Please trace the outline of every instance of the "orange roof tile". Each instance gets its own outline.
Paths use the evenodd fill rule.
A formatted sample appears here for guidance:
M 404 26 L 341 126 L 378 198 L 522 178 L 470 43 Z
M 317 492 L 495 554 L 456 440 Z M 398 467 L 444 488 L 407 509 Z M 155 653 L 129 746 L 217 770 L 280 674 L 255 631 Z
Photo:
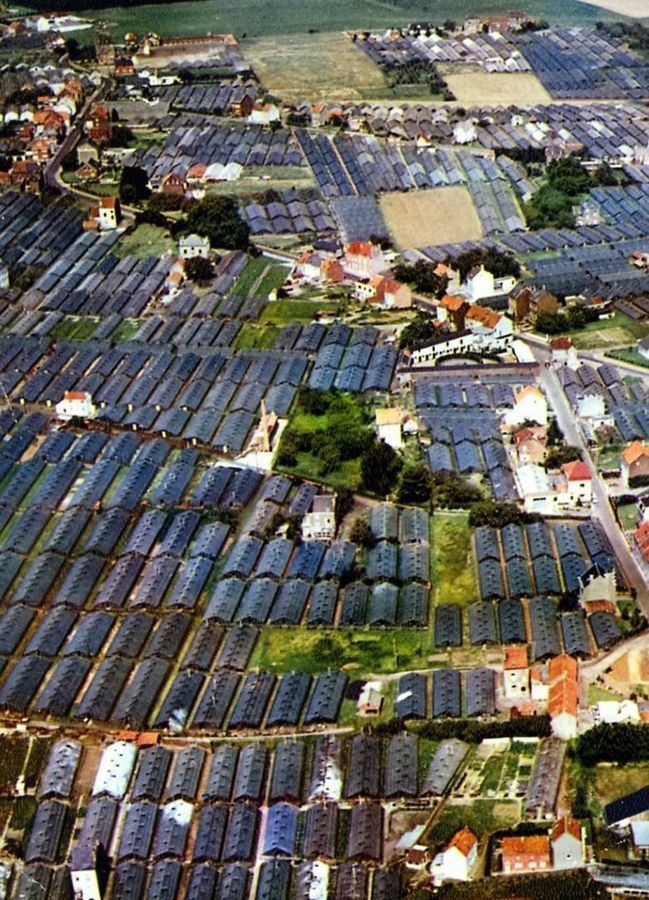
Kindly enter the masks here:
M 591 472 L 589 466 L 581 460 L 577 460 L 562 465 L 561 470 L 566 476 L 569 481 L 591 481 Z
M 550 688 L 548 703 L 548 711 L 551 717 L 567 713 L 576 717 L 578 705 L 578 687 L 575 681 L 562 680 L 553 684 Z
M 523 645 L 512 645 L 503 647 L 504 656 L 503 669 L 508 670 L 522 669 L 528 667 L 527 647 Z
M 370 242 L 353 241 L 346 248 L 348 254 L 369 257 L 371 257 L 375 249 L 374 245 Z
M 439 305 L 451 312 L 455 312 L 461 309 L 465 302 L 464 298 L 454 295 L 445 295 L 441 300 Z
M 556 840 L 564 834 L 569 833 L 578 840 L 581 840 L 582 834 L 580 822 L 570 815 L 566 815 L 557 820 L 552 829 L 551 834 L 551 839 L 552 841 Z
M 562 654 L 550 659 L 548 665 L 548 678 L 551 683 L 563 679 L 567 679 L 576 681 L 578 672 L 578 665 L 576 659 L 566 654 Z
M 550 855 L 549 837 L 542 835 L 529 835 L 527 836 L 511 836 L 503 837 L 501 843 L 501 850 L 503 855 L 534 854 Z
M 447 845 L 446 849 L 457 848 L 464 856 L 468 856 L 473 847 L 477 844 L 477 838 L 467 826 L 465 826 L 455 833 Z
M 622 451 L 621 456 L 624 461 L 627 465 L 631 465 L 643 456 L 649 456 L 649 446 L 640 441 L 634 441 Z
M 568 337 L 559 337 L 550 341 L 550 346 L 552 350 L 566 350 L 570 349 L 573 345 L 572 340 Z

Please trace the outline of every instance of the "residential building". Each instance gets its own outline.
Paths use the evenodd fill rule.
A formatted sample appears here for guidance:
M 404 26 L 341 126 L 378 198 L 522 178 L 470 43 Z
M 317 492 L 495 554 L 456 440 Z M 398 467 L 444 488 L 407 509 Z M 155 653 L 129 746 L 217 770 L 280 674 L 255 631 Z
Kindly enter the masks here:
M 176 172 L 170 172 L 162 177 L 160 184 L 160 189 L 163 194 L 170 197 L 176 197 L 181 199 L 185 196 L 187 189 L 187 183 L 183 177 Z
M 576 460 L 562 465 L 556 486 L 557 492 L 566 494 L 568 505 L 575 506 L 590 505 L 592 500 L 592 474 L 588 464 L 580 460 Z
M 314 497 L 311 509 L 304 517 L 302 524 L 302 539 L 307 540 L 334 540 L 336 527 L 335 516 L 335 495 L 320 495 Z
M 448 880 L 463 881 L 469 880 L 477 859 L 478 839 L 468 827 L 464 827 L 456 832 L 442 851 L 436 855 L 431 866 L 431 872 L 435 884 L 439 885 Z
M 513 342 L 513 323 L 509 318 L 490 309 L 476 305 L 469 308 L 465 316 L 465 327 L 475 335 L 478 341 L 477 346 L 479 350 L 484 352 L 499 353 L 506 349 Z
M 99 205 L 91 207 L 88 218 L 83 223 L 84 228 L 91 230 L 98 229 L 102 231 L 116 229 L 121 218 L 121 212 L 119 199 L 115 197 L 101 197 L 99 201 Z
M 448 332 L 440 332 L 439 336 L 433 339 L 426 347 L 411 351 L 411 366 L 435 365 L 436 361 L 447 356 L 466 353 L 474 349 L 477 344 L 477 339 L 470 331 Z
M 622 479 L 627 486 L 637 479 L 644 481 L 646 478 L 649 482 L 649 445 L 637 440 L 634 441 L 622 451 L 620 455 Z
M 482 265 L 475 267 L 469 272 L 462 288 L 470 303 L 474 303 L 501 294 L 508 294 L 513 288 L 516 282 L 515 278 L 508 276 L 501 278 L 497 278 Z
M 184 259 L 189 259 L 198 257 L 209 258 L 211 248 L 209 238 L 193 234 L 181 237 L 178 242 L 179 256 Z
M 256 102 L 247 118 L 248 123 L 253 124 L 269 125 L 273 123 L 279 123 L 280 119 L 280 111 L 276 104 L 260 102 Z
M 599 424 L 603 424 L 602 420 L 606 418 L 606 406 L 604 398 L 598 391 L 587 391 L 577 400 L 577 414 L 580 419 L 588 422 L 594 420 L 599 420 Z
M 455 295 L 446 294 L 439 302 L 437 306 L 437 318 L 442 323 L 447 322 L 457 331 L 461 331 L 465 330 L 465 324 L 466 314 L 470 307 L 465 298 Z
M 388 408 L 377 408 L 375 412 L 375 418 L 377 429 L 378 438 L 392 447 L 397 450 L 401 448 L 403 444 L 402 435 L 402 414 L 400 409 L 393 407 Z
M 503 683 L 505 699 L 512 700 L 529 699 L 530 692 L 529 669 L 527 653 L 527 647 L 523 645 L 512 645 L 503 647 L 504 658 L 503 663 Z
M 64 420 L 75 418 L 91 419 L 96 415 L 96 408 L 92 400 L 91 393 L 84 391 L 66 391 L 62 400 L 57 403 L 55 408 L 57 417 Z
M 554 499 L 549 477 L 542 465 L 530 464 L 520 465 L 514 470 L 514 476 L 520 495 L 523 500 L 526 511 L 533 512 L 548 512 L 552 510 Z
M 506 874 L 518 874 L 551 870 L 550 842 L 549 837 L 544 835 L 527 835 L 525 836 L 507 836 L 502 838 L 501 845 L 502 871 Z
M 568 336 L 553 338 L 550 342 L 552 364 L 558 367 L 565 365 L 574 370 L 578 367 L 579 363 L 576 349 L 572 341 Z
M 542 464 L 545 460 L 547 453 L 547 444 L 546 429 L 542 426 L 530 426 L 517 431 L 514 435 L 514 442 L 519 463 L 524 465 L 529 464 Z
M 595 719 L 597 723 L 612 724 L 626 723 L 639 724 L 641 720 L 639 708 L 637 702 L 629 699 L 624 699 L 620 701 L 616 700 L 610 700 L 600 701 L 596 704 Z
M 387 264 L 381 248 L 369 242 L 354 241 L 346 246 L 343 262 L 343 268 L 346 273 L 359 279 L 369 279 L 386 270 Z
M 380 713 L 382 705 L 382 698 L 380 690 L 380 683 L 376 682 L 366 682 L 363 686 L 357 702 L 357 711 L 360 716 L 374 716 Z
M 91 846 L 84 843 L 73 845 L 71 856 L 70 867 L 70 874 L 72 885 L 72 890 L 75 900 L 102 900 L 103 892 L 109 872 L 109 862 L 104 849 L 101 845 Z
M 85 124 L 85 132 L 87 137 L 96 144 L 102 144 L 107 143 L 110 139 L 112 131 L 110 111 L 105 105 L 100 104 L 93 107 L 90 112 Z
M 341 263 L 335 258 L 326 257 L 322 260 L 320 268 L 322 279 L 325 283 L 336 284 L 341 284 L 344 280 L 344 272 Z
M 508 296 L 508 304 L 509 312 L 517 323 L 526 320 L 534 322 L 540 313 L 546 313 L 555 314 L 558 310 L 559 306 L 557 298 L 548 291 L 530 285 L 520 284 L 514 287 Z
M 520 425 L 530 422 L 546 426 L 548 422 L 548 408 L 546 398 L 538 388 L 532 385 L 527 385 L 515 392 L 513 408 L 506 414 L 505 419 L 506 424 L 513 425 Z
M 576 659 L 565 654 L 550 659 L 548 666 L 548 675 L 549 689 L 548 710 L 551 720 L 551 726 L 553 734 L 562 740 L 569 740 L 577 736 L 578 691 L 578 665 Z
M 584 865 L 584 847 L 582 827 L 579 821 L 570 815 L 565 815 L 557 820 L 550 833 L 550 841 L 552 852 L 552 860 L 553 868 L 558 870 L 576 868 Z

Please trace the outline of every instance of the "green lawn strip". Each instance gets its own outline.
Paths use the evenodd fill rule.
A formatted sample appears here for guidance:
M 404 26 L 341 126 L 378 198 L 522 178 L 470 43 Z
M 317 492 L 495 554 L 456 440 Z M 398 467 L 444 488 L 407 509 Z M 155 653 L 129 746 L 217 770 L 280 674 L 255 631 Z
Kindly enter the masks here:
M 262 326 L 247 322 L 244 323 L 234 342 L 234 346 L 238 349 L 272 349 L 277 338 L 278 330 L 275 326 L 268 324 Z
M 302 627 L 293 629 L 262 628 L 249 667 L 279 673 L 303 670 L 313 674 L 332 669 L 345 667 L 350 679 L 354 680 L 372 674 L 388 674 L 398 671 L 407 671 L 430 667 L 429 656 L 432 650 L 428 632 L 411 629 L 399 629 L 364 631 L 349 629 L 328 630 L 323 629 L 313 630 Z
M 634 530 L 637 526 L 637 518 L 638 514 L 636 504 L 633 503 L 629 504 L 624 504 L 617 507 L 617 514 L 624 530 Z
M 431 565 L 436 604 L 443 603 L 456 603 L 467 606 L 480 598 L 476 581 L 471 535 L 467 514 L 451 514 L 435 513 L 432 520 L 432 534 L 433 540 Z
M 262 256 L 258 256 L 250 259 L 241 273 L 230 288 L 228 292 L 228 296 L 238 296 L 247 298 L 255 284 L 262 275 L 268 265 L 268 260 Z
M 118 256 L 134 256 L 140 258 L 144 258 L 152 256 L 160 257 L 169 251 L 177 253 L 177 244 L 166 229 L 147 223 L 139 224 L 133 231 L 125 232 L 114 247 L 114 253 Z
M 608 351 L 605 355 L 608 357 L 615 359 L 645 368 L 649 368 L 649 360 L 632 347 L 628 348 Z
M 269 265 L 264 272 L 262 278 L 257 284 L 254 290 L 254 295 L 266 297 L 274 290 L 278 290 L 284 284 L 289 273 L 288 267 L 278 264 L 276 265 Z
M 295 323 L 307 324 L 315 319 L 317 313 L 325 312 L 329 313 L 334 312 L 338 309 L 338 301 L 333 301 L 322 298 L 313 300 L 302 300 L 284 299 L 267 304 L 260 318 L 260 322 L 269 322 L 279 325 L 285 325 Z
M 111 341 L 122 342 L 126 342 L 130 341 L 141 327 L 142 325 L 142 320 L 138 319 L 123 319 L 119 326 L 115 330 L 111 337 Z
M 313 454 L 301 452 L 297 454 L 297 465 L 293 467 L 278 466 L 278 471 L 312 480 L 316 480 L 326 485 L 348 487 L 353 490 L 357 490 L 360 485 L 360 459 L 344 461 L 331 471 L 326 473 L 321 472 L 321 463 Z

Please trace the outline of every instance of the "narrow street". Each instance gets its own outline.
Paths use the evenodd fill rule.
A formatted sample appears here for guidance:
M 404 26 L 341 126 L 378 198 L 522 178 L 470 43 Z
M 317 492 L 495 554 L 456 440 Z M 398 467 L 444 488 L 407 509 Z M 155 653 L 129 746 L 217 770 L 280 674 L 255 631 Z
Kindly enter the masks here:
M 545 365 L 549 358 L 549 350 L 546 344 L 542 346 L 536 341 L 528 343 L 535 357 L 541 365 L 539 376 L 539 381 L 557 417 L 558 424 L 564 434 L 567 443 L 580 449 L 592 472 L 593 498 L 592 514 L 601 524 L 612 545 L 621 571 L 629 587 L 635 589 L 638 606 L 645 616 L 649 617 L 649 588 L 641 571 L 618 524 L 610 503 L 607 485 L 598 473 L 590 452 L 573 411 L 570 407 L 555 371 Z

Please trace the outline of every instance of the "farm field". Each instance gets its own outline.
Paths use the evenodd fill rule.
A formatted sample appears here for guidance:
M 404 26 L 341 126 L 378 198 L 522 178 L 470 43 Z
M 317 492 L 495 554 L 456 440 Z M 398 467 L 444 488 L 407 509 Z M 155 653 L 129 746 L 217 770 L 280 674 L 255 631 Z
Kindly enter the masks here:
M 485 73 L 481 68 L 464 66 L 439 67 L 450 89 L 457 98 L 456 102 L 469 106 L 487 104 L 514 104 L 519 105 L 552 103 L 552 98 L 534 73 Z
M 578 349 L 588 349 L 621 347 L 642 339 L 649 333 L 649 327 L 646 323 L 634 321 L 623 313 L 615 311 L 610 318 L 589 323 L 577 331 L 571 332 L 566 332 L 571 338 Z M 629 361 L 637 361 L 633 359 Z
M 280 34 L 296 34 L 317 31 L 370 28 L 379 30 L 394 26 L 404 25 L 431 15 L 430 10 L 422 0 L 404 0 L 398 4 L 385 0 L 358 0 L 354 4 L 341 0 L 303 0 L 299 4 L 292 0 L 242 0 L 235 4 L 217 0 L 189 0 L 191 2 L 84 10 L 85 18 L 104 21 L 115 36 L 121 39 L 127 31 L 143 32 L 154 30 L 163 35 L 189 35 L 207 31 L 234 33 L 238 38 Z M 600 20 L 620 18 L 615 14 L 578 0 L 529 0 L 525 8 L 528 14 L 554 22 L 587 25 Z M 434 18 L 441 23 L 448 18 L 459 20 L 480 8 L 474 0 L 441 0 L 435 5 Z M 494 14 L 506 12 L 511 8 L 510 0 L 491 0 L 488 12 Z M 89 43 L 94 39 L 90 30 L 79 32 L 80 39 Z
M 389 92 L 387 83 L 380 69 L 343 33 L 323 33 L 264 38 L 243 43 L 244 55 L 267 90 L 288 100 L 306 100 L 310 101 L 374 99 L 386 96 Z
M 482 238 L 482 230 L 478 216 L 467 189 L 453 186 L 409 193 L 396 192 L 382 195 L 380 199 L 381 210 L 398 249 L 415 249 L 433 244 L 454 243 Z

